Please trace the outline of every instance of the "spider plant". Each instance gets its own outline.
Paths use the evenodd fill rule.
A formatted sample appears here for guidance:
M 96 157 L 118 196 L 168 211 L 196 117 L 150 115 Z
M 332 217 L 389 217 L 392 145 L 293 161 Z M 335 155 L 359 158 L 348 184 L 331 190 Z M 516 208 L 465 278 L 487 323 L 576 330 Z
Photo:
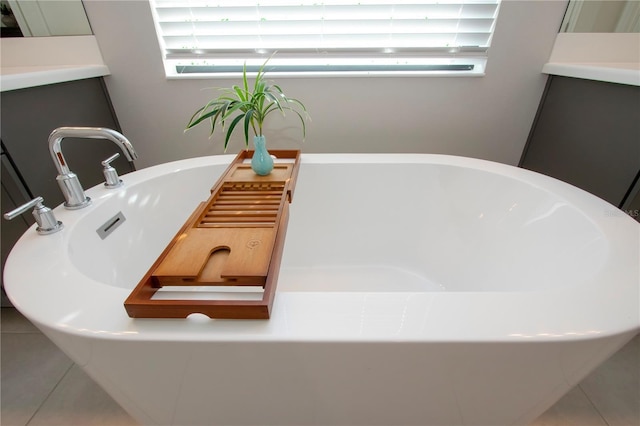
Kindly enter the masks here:
M 243 66 L 242 86 L 235 85 L 230 88 L 217 88 L 223 93 L 197 110 L 190 119 L 185 130 L 186 131 L 207 120 L 210 124 L 210 137 L 212 137 L 218 122 L 226 133 L 224 144 L 225 153 L 232 133 L 241 122 L 244 130 L 245 146 L 248 147 L 250 127 L 256 136 L 263 136 L 263 128 L 266 118 L 272 113 L 277 111 L 285 115 L 285 111 L 291 111 L 299 118 L 302 125 L 303 141 L 306 136 L 305 118 L 309 118 L 306 108 L 303 103 L 296 99 L 288 97 L 278 85 L 272 84 L 265 79 L 265 67 L 269 59 L 258 69 L 252 91 L 249 86 L 246 62 Z M 229 124 L 225 131 L 226 124 L 230 119 Z

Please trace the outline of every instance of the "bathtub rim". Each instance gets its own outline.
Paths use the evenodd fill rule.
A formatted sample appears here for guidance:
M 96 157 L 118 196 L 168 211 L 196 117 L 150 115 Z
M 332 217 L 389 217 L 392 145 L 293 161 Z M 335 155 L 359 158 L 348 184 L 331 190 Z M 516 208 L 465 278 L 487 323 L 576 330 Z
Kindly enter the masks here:
M 51 304 L 29 298 L 51 271 L 32 268 L 26 278 L 21 276 L 12 251 L 5 267 L 5 283 L 9 297 L 16 308 L 41 327 L 51 327 L 64 332 L 100 338 L 154 340 L 279 341 L 537 341 L 592 338 L 619 334 L 640 329 L 638 288 L 626 282 L 610 258 L 605 264 L 610 282 L 606 283 L 601 279 L 586 283 L 579 295 L 573 288 L 528 293 L 487 292 L 381 293 L 356 293 L 278 292 L 271 320 L 221 320 L 203 321 L 130 319 L 121 305 L 131 290 L 113 287 L 90 279 L 83 275 L 82 295 L 93 300 L 90 307 L 79 308 L 78 303 L 62 306 L 62 301 Z M 612 257 L 625 255 L 633 243 L 633 235 L 624 237 L 624 231 L 635 229 L 640 238 L 640 226 L 624 214 L 605 216 L 604 209 L 615 211 L 615 207 L 580 189 L 535 172 L 485 160 L 437 154 L 302 154 L 302 164 L 348 163 L 365 164 L 442 164 L 482 170 L 516 179 L 565 199 L 580 210 L 591 222 L 607 235 L 622 238 L 611 240 Z M 413 328 L 405 330 L 364 331 L 350 326 L 363 320 L 357 313 L 337 310 L 328 318 L 309 318 L 304 312 L 313 309 L 319 297 L 341 306 L 362 306 L 363 298 L 375 299 L 375 309 L 367 319 L 374 325 L 385 311 L 378 298 L 401 309 L 408 296 L 416 306 L 428 307 L 427 317 L 413 320 Z M 150 167 L 125 176 L 127 185 L 134 185 L 151 177 L 184 169 L 214 165 L 226 166 L 234 155 L 220 155 L 181 160 Z M 79 211 L 68 211 L 59 206 L 54 209 L 58 218 L 71 224 L 116 195 L 98 186 L 86 191 L 93 200 L 93 207 Z M 44 237 L 37 235 L 31 227 L 14 247 L 21 251 L 35 239 L 43 252 L 54 251 L 70 232 Z M 115 303 L 121 309 L 117 316 L 108 321 L 106 306 L 113 307 Z M 507 324 L 499 318 L 519 317 L 519 324 Z M 584 304 L 585 312 L 571 310 L 579 301 Z M 68 279 L 80 279 L 72 271 L 64 270 Z M 386 326 L 399 319 L 388 313 L 389 317 Z M 29 286 L 13 284 L 29 278 Z M 463 314 L 463 318 L 451 316 L 452 310 Z M 291 325 L 297 322 L 305 322 L 306 328 Z M 57 253 L 57 260 L 64 263 L 63 254 Z M 460 306 L 462 296 L 466 305 L 462 312 Z M 630 268 L 640 268 L 626 261 L 625 265 Z M 552 323 L 554 319 L 561 322 L 562 326 Z M 48 289 L 52 297 L 57 293 Z

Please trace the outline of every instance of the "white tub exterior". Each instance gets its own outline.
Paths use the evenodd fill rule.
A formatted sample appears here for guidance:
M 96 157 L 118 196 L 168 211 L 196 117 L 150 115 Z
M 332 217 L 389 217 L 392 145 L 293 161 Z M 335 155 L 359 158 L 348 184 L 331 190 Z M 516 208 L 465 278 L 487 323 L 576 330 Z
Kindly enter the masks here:
M 66 229 L 56 234 L 41 237 L 31 228 L 15 247 L 5 267 L 5 287 L 12 302 L 142 424 L 209 425 L 466 425 L 527 424 L 640 331 L 639 256 L 640 225 L 604 201 L 562 182 L 522 169 L 474 159 L 431 155 L 303 155 L 288 227 L 277 293 L 271 320 L 212 320 L 194 317 L 186 320 L 130 319 L 122 306 L 126 297 L 226 167 L 233 156 L 204 157 L 165 164 L 123 176 L 125 187 L 111 191 L 98 186 L 87 191 L 94 204 L 80 211 L 54 210 Z M 103 241 L 94 230 L 121 210 L 127 220 Z

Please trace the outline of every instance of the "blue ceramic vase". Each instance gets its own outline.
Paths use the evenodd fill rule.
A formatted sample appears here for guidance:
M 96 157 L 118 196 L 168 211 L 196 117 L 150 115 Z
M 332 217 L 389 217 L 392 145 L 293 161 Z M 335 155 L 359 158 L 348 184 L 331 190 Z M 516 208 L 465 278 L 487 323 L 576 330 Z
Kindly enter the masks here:
M 273 159 L 270 155 L 266 148 L 264 135 L 259 136 L 254 136 L 254 144 L 255 150 L 251 160 L 251 165 L 252 169 L 257 175 L 264 176 L 268 175 L 273 169 L 274 165 Z

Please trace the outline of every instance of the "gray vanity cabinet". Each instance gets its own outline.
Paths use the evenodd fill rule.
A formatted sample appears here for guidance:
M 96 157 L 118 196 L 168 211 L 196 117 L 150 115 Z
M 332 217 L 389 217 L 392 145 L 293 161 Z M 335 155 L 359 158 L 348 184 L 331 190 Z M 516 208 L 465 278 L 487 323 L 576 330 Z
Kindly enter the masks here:
M 538 113 L 520 162 L 520 166 L 554 177 L 590 192 L 618 207 L 624 208 L 640 173 L 640 87 L 558 76 L 550 76 Z
M 0 96 L 1 106 L 2 176 L 2 209 L 4 213 L 38 196 L 44 197 L 46 205 L 53 208 L 64 201 L 56 180 L 57 172 L 48 150 L 48 136 L 55 128 L 63 126 L 86 126 L 105 127 L 121 131 L 102 78 L 92 78 L 81 80 L 2 92 Z M 110 141 L 95 139 L 71 139 L 63 139 L 62 149 L 71 171 L 76 172 L 85 190 L 104 181 L 101 161 L 119 151 L 118 147 Z M 33 222 L 31 214 L 26 213 L 10 222 L 1 219 L 2 253 L 2 268 L 6 257 L 14 243 Z M 112 165 L 122 174 L 134 170 L 122 154 Z M 7 302 L 3 296 L 3 306 Z
M 13 165 L 11 160 L 2 147 L 0 159 L 1 209 L 5 212 L 15 209 L 30 197 L 20 179 Z M 22 215 L 9 222 L 2 220 L 1 233 L 2 240 L 0 248 L 1 254 L 2 269 L 13 245 L 20 237 L 35 221 L 31 215 Z M 11 306 L 3 290 L 2 294 L 1 307 Z M 0 275 L 0 284 L 3 278 Z

